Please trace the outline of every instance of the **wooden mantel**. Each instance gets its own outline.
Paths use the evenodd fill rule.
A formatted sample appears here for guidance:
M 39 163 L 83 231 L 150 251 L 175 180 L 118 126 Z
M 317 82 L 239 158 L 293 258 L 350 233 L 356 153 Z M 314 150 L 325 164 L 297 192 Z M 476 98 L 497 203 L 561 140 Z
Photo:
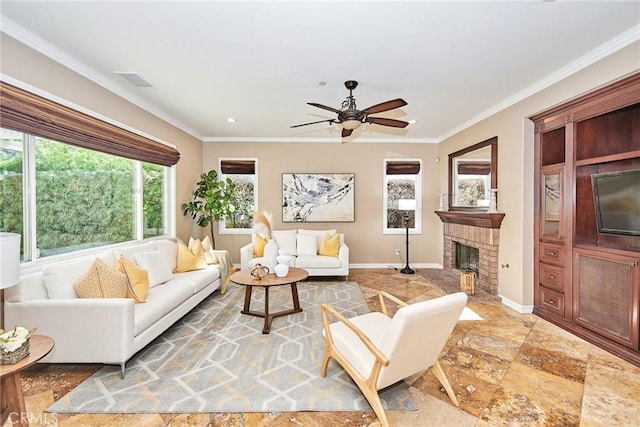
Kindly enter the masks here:
M 443 223 L 450 223 L 468 225 L 486 228 L 494 228 L 498 229 L 501 227 L 501 223 L 506 213 L 468 212 L 470 211 L 435 211 Z

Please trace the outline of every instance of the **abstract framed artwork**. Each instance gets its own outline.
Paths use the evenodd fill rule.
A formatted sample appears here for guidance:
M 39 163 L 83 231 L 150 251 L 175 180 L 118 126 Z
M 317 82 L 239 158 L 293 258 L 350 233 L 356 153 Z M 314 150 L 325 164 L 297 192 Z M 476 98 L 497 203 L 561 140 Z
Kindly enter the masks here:
M 352 222 L 356 219 L 354 213 L 355 199 L 355 174 L 351 173 L 282 173 L 282 206 L 283 222 Z

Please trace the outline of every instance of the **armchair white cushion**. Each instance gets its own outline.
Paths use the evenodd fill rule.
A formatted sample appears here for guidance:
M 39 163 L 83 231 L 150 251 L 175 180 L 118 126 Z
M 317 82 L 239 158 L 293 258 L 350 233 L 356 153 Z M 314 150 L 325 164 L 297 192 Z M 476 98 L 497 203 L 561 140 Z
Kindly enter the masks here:
M 433 373 L 443 386 L 454 404 L 458 407 L 458 402 L 445 374 L 438 362 L 438 358 L 467 302 L 467 294 L 460 292 L 409 305 L 385 292 L 380 292 L 380 299 L 383 313 L 373 312 L 347 319 L 325 303 L 321 306 L 323 319 L 326 348 L 320 375 L 325 378 L 329 359 L 334 358 L 353 379 L 366 397 L 383 426 L 389 425 L 381 402 L 378 395 L 378 391 L 401 380 L 426 369 L 433 368 Z M 390 299 L 401 306 L 392 318 L 388 316 L 384 298 Z M 338 322 L 329 324 L 329 315 L 337 318 Z

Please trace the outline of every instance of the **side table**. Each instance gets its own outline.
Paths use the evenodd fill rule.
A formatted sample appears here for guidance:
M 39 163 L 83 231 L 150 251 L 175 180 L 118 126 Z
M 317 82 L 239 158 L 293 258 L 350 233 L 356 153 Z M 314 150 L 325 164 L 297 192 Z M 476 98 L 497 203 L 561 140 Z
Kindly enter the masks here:
M 26 410 L 20 373 L 35 364 L 47 355 L 53 348 L 55 344 L 53 339 L 47 336 L 41 335 L 34 335 L 30 337 L 30 354 L 23 359 L 12 365 L 0 365 L 0 375 L 1 417 L 0 426 L 4 424 L 7 419 L 11 417 L 13 425 L 28 426 L 28 417 L 26 417 Z

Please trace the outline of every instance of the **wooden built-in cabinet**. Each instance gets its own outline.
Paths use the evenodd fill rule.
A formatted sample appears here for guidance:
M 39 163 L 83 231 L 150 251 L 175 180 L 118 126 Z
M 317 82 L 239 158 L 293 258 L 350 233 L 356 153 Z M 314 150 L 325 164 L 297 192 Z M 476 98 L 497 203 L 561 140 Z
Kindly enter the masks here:
M 640 234 L 640 229 L 620 234 L 598 226 L 597 199 L 594 195 L 593 177 L 603 174 L 627 173 L 640 170 L 640 72 L 532 117 L 535 125 L 535 184 L 534 313 L 627 360 L 640 366 Z M 634 205 L 640 218 L 640 182 L 634 187 L 621 200 Z M 631 224 L 638 224 L 632 209 L 625 212 L 627 218 L 632 211 Z

